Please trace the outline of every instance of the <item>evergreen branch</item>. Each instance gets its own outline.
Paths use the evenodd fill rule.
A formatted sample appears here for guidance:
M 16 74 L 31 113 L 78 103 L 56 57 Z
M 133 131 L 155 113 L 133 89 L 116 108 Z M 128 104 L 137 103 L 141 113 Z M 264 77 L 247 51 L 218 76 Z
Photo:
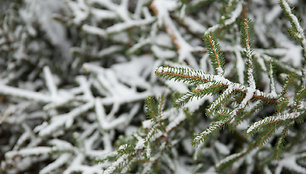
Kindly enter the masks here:
M 207 82 L 215 82 L 225 87 L 231 86 L 233 89 L 235 91 L 246 94 L 248 93 L 251 94 L 250 91 L 253 91 L 254 94 L 253 97 L 270 102 L 275 103 L 276 101 L 276 97 L 268 94 L 266 94 L 258 90 L 254 89 L 251 90 L 247 87 L 238 83 L 234 83 L 228 80 L 221 76 L 217 75 L 205 74 L 203 71 L 199 70 L 195 70 L 188 68 L 180 68 L 169 66 L 161 66 L 156 69 L 155 74 L 160 77 L 161 77 L 167 80 L 173 79 L 178 81 L 182 81 L 185 83 L 193 85 L 203 84 Z
M 237 19 L 241 13 L 242 12 L 243 4 L 242 6 L 242 1 L 240 0 L 238 0 L 238 2 L 236 6 L 236 9 L 228 16 L 230 16 L 232 17 L 228 19 L 221 24 L 217 24 L 209 28 L 205 31 L 204 35 L 211 33 L 213 33 L 222 28 L 230 25 L 234 23 Z
M 246 149 L 242 151 L 228 156 L 220 161 L 215 165 L 215 167 L 218 171 L 222 171 L 223 170 L 228 166 L 238 159 L 244 156 L 248 151 L 247 149 Z
M 88 33 L 96 35 L 103 37 L 106 37 L 112 34 L 119 33 L 134 27 L 139 27 L 153 23 L 155 20 L 155 18 L 151 16 L 146 16 L 146 18 L 145 19 L 135 20 L 129 20 L 122 23 L 116 24 L 112 25 L 114 26 L 109 27 L 106 29 L 102 29 L 98 27 L 93 26 L 86 24 L 82 26 L 82 30 Z
M 293 66 L 278 60 L 278 59 L 271 57 L 265 54 L 264 54 L 260 55 L 266 62 L 267 61 L 273 61 L 274 65 L 278 66 L 278 67 L 283 69 L 291 74 L 292 73 L 293 73 L 297 76 L 302 77 L 301 69 L 294 67 Z M 257 59 L 260 56 L 258 55 L 254 55 L 256 56 Z
M 284 83 L 283 88 L 281 95 L 282 98 L 287 92 L 289 86 L 292 82 L 292 80 L 295 75 L 295 73 L 291 73 L 290 76 L 287 77 Z
M 165 102 L 165 96 L 163 95 L 161 95 L 159 102 L 159 106 L 158 109 L 159 107 L 158 112 L 159 116 L 163 115 L 162 114 L 163 108 L 164 110 Z
M 148 142 L 152 140 L 151 139 L 154 135 L 159 134 L 161 134 L 160 130 L 157 128 L 159 127 L 158 124 L 155 124 L 149 131 L 147 134 L 146 138 L 145 139 L 145 144 L 150 143 Z
M 289 103 L 288 98 L 284 97 L 280 97 L 278 100 L 277 105 L 277 113 L 279 114 L 284 110 L 285 110 L 287 106 Z
M 206 82 L 208 83 L 198 85 L 198 86 L 194 91 L 185 93 L 183 96 L 176 100 L 176 104 L 180 106 L 187 103 L 189 101 L 195 97 L 200 98 L 201 98 L 207 95 L 211 95 L 216 93 L 221 90 L 222 85 L 218 84 L 220 83 Z
M 232 88 L 228 87 L 216 100 L 212 103 L 211 104 L 207 110 L 208 110 L 208 113 L 210 113 L 214 111 L 217 107 L 218 106 L 222 104 L 220 103 L 223 103 L 225 99 L 229 97 L 232 94 L 233 90 Z
M 164 24 L 165 29 L 168 34 L 173 42 L 175 46 L 178 51 L 179 57 L 179 61 L 183 61 L 186 60 L 190 65 L 194 67 L 198 67 L 197 63 L 193 55 L 192 56 L 192 51 L 194 51 L 194 49 L 182 36 L 179 31 L 176 27 L 169 14 L 169 11 L 167 2 L 163 0 L 153 0 L 150 7 L 155 14 L 158 18 L 158 23 L 159 25 Z M 176 3 L 174 7 L 177 7 Z
M 278 127 L 278 122 L 277 124 L 276 122 L 274 126 L 271 127 L 273 128 L 267 129 L 267 132 L 265 131 L 266 132 L 264 136 L 260 136 L 260 141 L 258 145 L 259 147 L 263 146 L 261 145 L 264 144 L 270 134 L 271 135 L 274 131 L 275 132 L 277 125 Z
M 237 118 L 235 118 L 236 120 L 233 126 L 234 127 L 235 127 L 243 120 L 244 120 L 249 117 L 253 114 L 255 114 L 262 108 L 265 103 L 262 101 L 258 101 L 254 103 L 253 106 L 251 106 L 249 111 L 245 112 L 240 116 Z
M 121 156 L 113 163 L 102 173 L 105 174 L 111 174 L 115 172 L 115 170 L 117 170 L 120 166 L 121 165 L 127 161 L 130 156 L 129 154 L 124 154 Z
M 301 98 L 303 100 L 305 100 L 306 96 L 306 88 L 304 87 L 300 89 L 295 96 L 294 100 L 295 101 L 296 109 L 297 110 L 301 110 L 305 109 L 303 103 L 303 102 L 304 101 L 300 102 Z
M 56 160 L 45 167 L 39 172 L 42 174 L 46 174 L 51 173 L 55 171 L 62 166 L 68 161 L 71 159 L 71 154 L 67 154 L 65 153 L 61 155 L 56 159 Z
M 278 160 L 282 149 L 283 149 L 283 145 L 285 140 L 285 138 L 287 134 L 289 129 L 293 124 L 291 123 L 289 123 L 285 128 L 282 133 L 280 137 L 278 138 L 275 148 L 275 159 Z
M 165 78 L 167 80 L 173 79 L 178 81 L 182 81 L 186 83 L 194 85 L 199 84 L 204 84 L 202 83 L 213 81 L 209 79 L 213 77 L 213 75 L 209 75 L 199 70 L 195 70 L 187 68 L 179 68 L 168 66 L 161 66 L 156 69 L 155 73 L 157 76 Z
M 270 116 L 263 119 L 252 124 L 247 130 L 247 135 L 251 133 L 260 127 L 265 125 L 273 123 L 277 123 L 288 120 L 293 120 L 299 117 L 302 113 L 298 112 L 293 112 L 295 113 L 286 113 L 275 116 Z
M 291 23 L 290 33 L 292 38 L 297 39 L 298 45 L 292 43 L 282 29 L 286 23 L 277 4 L 265 1 L 229 0 L 216 3 L 210 0 L 194 0 L 189 3 L 185 0 L 66 0 L 67 3 L 50 2 L 10 1 L 0 2 L 5 8 L 0 13 L 3 21 L 0 25 L 0 55 L 5 58 L 0 60 L 0 110 L 4 110 L 0 115 L 0 145 L 0 157 L 6 157 L 0 163 L 0 173 L 24 173 L 28 172 L 51 173 L 106 173 L 177 173 L 188 171 L 192 168 L 194 173 L 218 172 L 224 167 L 234 164 L 228 172 L 221 171 L 220 173 L 268 173 L 272 169 L 277 173 L 295 172 L 306 173 L 305 166 L 301 165 L 306 156 L 304 136 L 306 68 L 301 55 L 306 53 L 304 23 L 296 17 L 303 14 L 303 10 L 296 11 L 296 16 L 288 4 L 290 0 L 280 0 L 281 5 Z M 165 85 L 151 73 L 152 67 L 168 61 L 172 65 L 186 65 L 196 69 L 168 67 L 156 70 L 156 75 L 173 81 Z M 246 16 L 257 16 L 256 26 L 257 45 L 263 48 L 253 51 L 251 22 Z M 159 96 L 163 91 L 178 101 L 170 100 L 161 95 L 160 99 L 148 98 L 143 111 L 143 101 L 149 96 Z M 198 134 L 193 143 L 198 146 L 195 151 L 188 142 L 192 140 L 190 136 L 195 130 Z M 245 137 L 241 131 L 246 131 L 253 126 L 249 133 L 257 133 L 254 137 Z M 228 124 L 228 129 L 215 137 L 209 137 L 221 129 Z M 201 46 L 199 33 L 205 33 L 205 48 Z M 200 152 L 204 156 L 197 161 L 192 160 L 193 153 L 196 158 Z M 142 127 L 137 127 L 146 114 L 149 118 L 142 122 Z M 167 90 L 167 86 L 184 94 L 181 96 L 172 90 Z M 93 158 L 101 158 L 99 164 L 93 164 Z M 58 22 L 51 21 L 54 11 Z M 181 85 L 175 85 L 174 80 L 186 83 Z M 279 161 L 273 160 L 272 149 Z M 207 13 L 199 13 L 204 5 Z M 59 65 L 57 56 L 64 57 Z M 286 139 L 289 134 L 287 146 L 282 145 Z M 36 164 L 41 167 L 36 170 L 32 166 Z M 212 26 L 207 29 L 201 23 Z M 203 147 L 209 138 L 209 146 Z M 287 114 L 288 118 L 277 119 Z M 272 48 L 278 44 L 283 48 Z M 238 37 L 241 30 L 245 35 Z M 289 115 L 297 112 L 297 117 Z M 260 5 L 260 9 L 251 8 Z M 211 117 L 201 119 L 205 115 Z M 223 56 L 226 52 L 226 62 Z M 262 146 L 255 149 L 256 145 Z
M 183 112 L 182 110 L 175 119 L 167 125 L 166 130 L 167 130 L 167 134 L 169 134 L 172 130 L 173 132 L 174 128 L 178 127 L 186 118 L 186 116 Z
M 303 55 L 306 60 L 306 41 L 304 33 L 304 30 L 301 25 L 298 19 L 293 13 L 287 1 L 288 0 L 280 0 L 280 5 L 282 8 L 285 14 L 288 18 L 292 26 L 292 32 L 294 37 L 298 40 L 299 40 L 303 48 Z
M 151 116 L 151 117 L 155 122 L 159 123 L 161 129 L 162 128 L 166 133 L 166 129 L 162 123 L 160 119 L 162 110 L 163 101 L 163 97 L 162 95 L 161 100 L 159 104 L 159 106 L 157 109 L 157 105 L 155 99 L 152 97 L 148 97 L 146 100 L 146 101 L 145 105 L 147 109 L 146 108 L 146 113 Z
M 269 63 L 269 67 L 268 71 L 269 71 L 268 75 L 270 80 L 270 93 L 273 95 L 278 95 L 276 94 L 275 81 L 273 75 L 273 68 L 272 63 L 274 62 L 270 61 Z
M 204 35 L 204 40 L 208 48 L 208 52 L 215 70 L 215 71 L 218 75 L 222 75 L 223 74 L 224 58 L 221 51 L 220 52 L 220 47 L 217 41 L 213 38 L 211 34 L 206 34 L 208 35 Z
M 45 66 L 43 69 L 43 70 L 45 77 L 47 86 L 50 92 L 52 98 L 55 99 L 57 98 L 57 88 L 54 81 L 50 70 L 48 66 Z
M 241 102 L 231 113 L 231 118 L 232 118 L 230 122 L 231 124 L 235 122 L 236 120 L 237 122 L 237 118 L 236 116 L 241 112 L 239 111 L 243 110 L 253 97 L 254 95 L 255 89 L 254 89 L 250 87 L 248 89 L 247 87 L 247 92 L 245 96 Z
M 127 173 L 132 170 L 133 165 L 139 161 L 144 160 L 144 157 L 139 157 L 141 158 L 138 157 L 136 157 L 132 159 L 128 162 L 128 164 L 123 167 L 120 173 Z
M 205 141 L 207 138 L 209 136 L 224 126 L 230 119 L 227 118 L 219 121 L 212 122 L 203 132 L 202 132 L 195 136 L 195 138 L 193 140 L 192 144 L 195 146 L 197 146 Z
M 153 119 L 156 122 L 158 122 L 159 119 L 157 118 L 158 112 L 158 108 L 156 106 L 156 102 L 154 98 L 153 97 L 149 97 L 145 100 L 146 112 L 148 116 L 149 114 L 149 118 Z
M 54 132 L 57 131 L 58 128 L 64 126 L 67 128 L 71 127 L 73 122 L 76 117 L 86 112 L 91 109 L 94 105 L 94 102 L 89 102 L 79 107 L 74 109 L 68 113 L 60 115 L 57 116 L 52 118 L 51 123 L 39 132 L 40 137 L 41 136 L 45 136 L 49 135 Z
M 244 43 L 246 56 L 248 59 L 247 63 L 248 67 L 247 71 L 248 79 L 249 86 L 254 89 L 256 88 L 255 80 L 253 74 L 253 51 L 251 47 L 250 42 L 251 37 L 250 30 L 252 30 L 252 25 L 250 19 L 244 19 L 242 26 L 243 26 L 242 32 L 242 36 Z
M 40 102 L 45 103 L 47 103 L 52 102 L 52 98 L 50 96 L 40 93 L 22 89 L 8 86 L 3 84 L 0 84 L 0 94 L 12 96 L 16 97 L 23 98 Z

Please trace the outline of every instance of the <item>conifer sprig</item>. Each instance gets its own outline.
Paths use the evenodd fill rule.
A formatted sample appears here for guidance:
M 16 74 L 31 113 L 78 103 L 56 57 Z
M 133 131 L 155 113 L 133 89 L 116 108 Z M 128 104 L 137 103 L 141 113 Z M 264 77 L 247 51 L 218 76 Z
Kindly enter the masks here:
M 297 118 L 302 115 L 304 114 L 300 112 L 294 112 L 292 113 L 285 113 L 274 116 L 270 116 L 263 119 L 254 123 L 247 129 L 246 133 L 249 134 L 253 132 L 257 129 L 265 125 L 277 123 L 283 122 L 281 121 L 293 120 Z
M 282 132 L 281 136 L 278 139 L 276 143 L 275 152 L 274 150 L 275 154 L 275 159 L 278 160 L 283 148 L 285 142 L 285 138 L 287 135 L 289 129 L 293 124 L 292 122 L 286 126 Z
M 294 96 L 294 104 L 289 103 L 287 93 L 290 85 L 297 80 L 301 80 L 295 77 L 295 73 L 289 74 L 284 84 L 282 92 L 278 95 L 277 93 L 275 79 L 273 69 L 274 60 L 270 58 L 259 63 L 267 75 L 270 83 L 270 92 L 266 93 L 256 89 L 256 84 L 254 76 L 254 51 L 252 47 L 253 35 L 253 25 L 251 20 L 246 18 L 242 23 L 242 38 L 245 56 L 247 59 L 246 63 L 247 69 L 246 73 L 248 81 L 248 85 L 232 82 L 223 76 L 224 71 L 223 69 L 224 59 L 217 41 L 209 34 L 205 33 L 205 42 L 208 49 L 208 53 L 211 59 L 213 67 L 217 75 L 208 74 L 202 71 L 187 68 L 167 66 L 161 66 L 155 70 L 156 75 L 168 80 L 172 79 L 184 82 L 188 84 L 198 86 L 193 90 L 185 94 L 177 100 L 177 104 L 182 105 L 189 101 L 194 97 L 203 97 L 206 95 L 220 94 L 209 106 L 207 110 L 206 115 L 216 116 L 214 121 L 205 129 L 200 133 L 195 136 L 192 142 L 193 146 L 198 146 L 207 140 L 208 137 L 226 125 L 236 126 L 258 112 L 264 107 L 266 103 L 272 103 L 275 107 L 275 111 L 274 115 L 266 117 L 251 124 L 246 130 L 246 135 L 257 133 L 259 134 L 255 144 L 260 147 L 267 142 L 277 129 L 282 126 L 290 124 L 305 114 L 305 110 L 301 108 L 300 98 L 305 98 L 305 89 L 303 88 Z M 220 162 L 219 167 L 230 163 L 245 155 L 249 150 L 232 155 Z M 281 150 L 286 133 L 285 131 L 279 139 L 276 149 L 278 155 Z M 288 131 L 287 127 L 285 130 Z
M 158 101 L 152 97 L 148 97 L 145 102 L 146 112 L 150 119 L 143 122 L 143 127 L 136 132 L 132 134 L 132 136 L 125 137 L 126 140 L 123 139 L 122 145 L 118 148 L 117 153 L 118 158 L 103 172 L 106 173 L 127 173 L 131 171 L 136 167 L 139 167 L 138 171 L 143 171 L 143 173 L 148 173 L 148 168 L 143 166 L 149 165 L 153 168 L 157 165 L 156 161 L 160 156 L 164 154 L 167 149 L 173 145 L 167 138 L 171 139 L 177 134 L 171 134 L 174 130 L 178 129 L 180 125 L 186 118 L 186 117 L 182 110 L 178 110 L 172 109 L 164 111 L 164 104 L 165 96 L 162 95 Z M 134 164 L 138 162 L 141 161 L 141 163 L 146 163 L 142 166 L 134 166 Z M 173 114 L 177 115 L 176 119 L 170 118 Z
M 221 52 L 219 44 L 216 39 L 211 35 L 213 34 L 206 34 L 205 36 L 204 34 L 204 39 L 206 47 L 208 48 L 208 52 L 212 62 L 212 64 L 216 73 L 219 75 L 223 75 L 224 71 L 224 58 L 222 52 Z
M 223 102 L 232 94 L 233 90 L 233 89 L 229 87 L 230 88 L 228 88 L 213 102 L 211 104 L 208 109 L 208 113 L 210 113 L 216 110 L 218 106 L 220 106 L 221 103 L 225 103 Z
M 218 130 L 222 128 L 222 127 L 226 125 L 226 124 L 230 119 L 231 118 L 227 118 L 222 120 L 214 122 L 213 122 L 202 132 L 195 136 L 192 142 L 193 145 L 196 146 L 197 146 L 205 141 L 208 137 L 209 136 L 214 133 Z
M 193 85 L 195 85 L 204 84 L 208 82 L 213 82 L 218 83 L 222 86 L 226 87 L 230 86 L 233 90 L 241 93 L 246 94 L 250 91 L 253 91 L 250 88 L 238 83 L 234 83 L 223 77 L 218 75 L 207 74 L 200 70 L 196 70 L 188 68 L 176 67 L 168 66 L 164 65 L 157 68 L 155 72 L 156 75 L 163 78 L 167 80 L 171 80 L 172 79 L 176 81 L 181 81 L 188 84 Z M 272 102 L 272 103 L 276 102 L 276 97 L 268 94 L 266 94 L 260 91 L 255 89 L 253 92 L 254 93 L 253 97 L 256 98 L 267 101 L 268 102 Z
M 292 26 L 293 27 L 289 30 L 291 34 L 293 37 L 294 38 L 300 42 L 303 48 L 303 55 L 306 60 L 306 41 L 305 37 L 304 30 L 301 25 L 297 17 L 293 13 L 289 4 L 287 0 L 280 0 L 280 5 L 282 8 L 285 14 L 289 20 Z
M 246 149 L 242 151 L 228 156 L 216 164 L 215 167 L 216 167 L 218 171 L 222 171 L 227 167 L 237 160 L 238 159 L 244 156 L 248 151 Z
M 212 82 L 209 82 L 204 84 L 198 85 L 198 87 L 196 89 L 190 92 L 188 92 L 184 94 L 178 99 L 176 100 L 176 104 L 179 106 L 181 106 L 185 104 L 194 98 L 202 98 L 205 96 L 212 95 L 218 92 L 224 88 L 221 84 Z
M 245 48 L 245 54 L 247 58 L 247 64 L 248 70 L 247 68 L 248 82 L 249 86 L 254 89 L 256 88 L 255 81 L 253 73 L 253 51 L 251 43 L 252 39 L 252 29 L 253 31 L 252 23 L 250 19 L 247 18 L 243 20 L 242 25 L 242 36 L 243 44 Z

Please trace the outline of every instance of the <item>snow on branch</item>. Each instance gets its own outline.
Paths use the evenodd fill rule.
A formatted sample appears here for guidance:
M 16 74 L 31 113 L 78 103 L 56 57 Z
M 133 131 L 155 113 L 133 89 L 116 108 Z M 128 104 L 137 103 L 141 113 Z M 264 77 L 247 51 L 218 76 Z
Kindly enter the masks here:
M 191 100 L 196 97 L 197 98 L 201 98 L 207 95 L 213 95 L 216 91 L 220 90 L 221 85 L 219 83 L 207 82 L 208 83 L 198 85 L 196 89 L 194 91 L 183 94 L 180 98 L 176 100 L 176 104 L 180 106 L 184 105 L 185 104 Z
M 298 19 L 293 13 L 289 5 L 287 0 L 280 0 L 280 4 L 284 12 L 289 19 L 290 22 L 292 26 L 293 27 L 291 31 L 292 35 L 300 41 L 303 48 L 303 54 L 305 58 L 306 56 L 306 38 L 305 40 L 304 30 L 301 25 Z
M 232 94 L 233 90 L 231 87 L 229 87 L 213 102 L 212 102 L 208 109 L 207 109 L 209 113 L 213 112 L 217 107 L 219 105 L 224 102 L 224 100 L 230 96 Z
M 39 134 L 41 136 L 45 136 L 49 135 L 55 131 L 59 130 L 57 129 L 65 125 L 67 129 L 68 128 L 71 127 L 72 124 L 75 118 L 80 115 L 84 113 L 90 109 L 94 106 L 94 103 L 92 102 L 88 102 L 87 104 L 83 105 L 80 107 L 74 109 L 68 113 L 56 116 L 52 118 L 50 124 L 40 131 Z
M 223 167 L 227 165 L 229 165 L 227 164 L 233 162 L 239 158 L 240 158 L 245 155 L 245 154 L 247 151 L 246 149 L 242 151 L 228 156 L 220 161 L 215 165 L 216 168 L 220 170 Z
M 49 67 L 47 67 L 47 66 L 43 68 L 43 70 L 44 72 L 47 85 L 48 88 L 51 94 L 51 97 L 55 99 L 57 98 L 57 88 L 53 78 L 50 70 Z
M 152 5 L 151 3 L 151 8 L 154 12 L 158 18 L 158 21 L 159 25 L 164 25 L 167 33 L 168 33 L 174 43 L 179 54 L 179 61 L 183 62 L 185 60 L 193 67 L 197 68 L 198 67 L 195 59 L 193 55 L 192 54 L 193 48 L 182 36 L 176 27 L 174 23 L 170 17 L 169 12 L 171 10 L 173 10 L 177 8 L 175 1 L 169 0 L 153 0 Z
M 206 140 L 208 136 L 212 134 L 223 127 L 229 120 L 230 119 L 225 119 L 223 120 L 218 121 L 214 122 L 213 122 L 202 132 L 195 136 L 195 138 L 193 140 L 192 144 L 195 146 L 197 146 L 202 143 Z
M 230 16 L 232 17 L 228 19 L 222 24 L 218 24 L 214 25 L 206 30 L 204 34 L 205 35 L 210 34 L 208 33 L 213 33 L 218 30 L 229 25 L 233 24 L 237 19 L 240 15 L 242 11 L 243 1 L 239 0 L 237 0 L 237 2 L 236 9 L 228 16 Z
M 253 68 L 254 70 L 253 63 L 253 51 L 251 47 L 251 38 L 252 32 L 251 34 L 252 26 L 250 19 L 244 19 L 243 23 L 242 24 L 243 28 L 242 32 L 243 42 L 245 46 L 245 52 L 247 59 L 248 57 L 247 63 L 248 67 L 247 71 L 248 79 L 248 83 L 251 88 L 255 89 L 256 87 L 255 80 L 253 74 Z
M 12 158 L 19 155 L 21 156 L 38 155 L 50 153 L 53 151 L 51 147 L 33 147 L 35 148 L 30 148 L 24 149 L 17 151 L 11 151 L 7 153 L 6 154 L 6 158 Z
M 18 97 L 23 98 L 40 102 L 47 103 L 52 101 L 52 98 L 50 96 L 36 92 L 34 92 L 18 88 L 12 87 L 2 84 L 0 84 L 0 93 L 6 95 Z
M 253 88 L 247 87 L 241 84 L 232 82 L 222 76 L 216 75 L 207 74 L 200 70 L 196 70 L 188 68 L 175 67 L 169 66 L 161 66 L 156 69 L 155 74 L 158 76 L 163 78 L 167 80 L 173 79 L 177 81 L 182 81 L 189 84 L 193 85 L 198 84 L 203 84 L 209 82 L 216 82 L 225 87 L 230 86 L 231 86 L 234 91 L 237 91 L 242 93 L 247 94 L 247 95 L 246 99 L 250 99 L 253 97 L 271 102 L 275 102 L 276 100 L 275 96 L 272 96 L 268 94 L 266 94 L 258 90 Z M 244 101 L 245 105 L 247 101 Z
M 213 38 L 211 34 L 208 34 L 204 36 L 204 39 L 208 48 L 208 52 L 210 56 L 211 60 L 215 70 L 215 73 L 216 71 L 218 75 L 223 75 L 224 59 L 222 52 L 220 51 L 220 47 L 217 41 Z
M 247 134 L 249 134 L 251 133 L 258 128 L 265 125 L 273 123 L 277 123 L 288 120 L 293 120 L 299 117 L 302 113 L 298 112 L 293 112 L 295 113 L 285 113 L 274 116 L 270 116 L 265 118 L 261 120 L 256 122 L 250 126 L 247 130 Z
M 151 17 L 146 19 L 140 20 L 130 21 L 130 20 L 126 22 L 118 24 L 116 24 L 104 30 L 98 27 L 87 25 L 83 25 L 83 30 L 91 34 L 98 35 L 102 37 L 105 37 L 111 34 L 118 33 L 131 28 L 135 27 L 139 27 L 145 25 L 147 25 L 153 22 L 155 18 Z

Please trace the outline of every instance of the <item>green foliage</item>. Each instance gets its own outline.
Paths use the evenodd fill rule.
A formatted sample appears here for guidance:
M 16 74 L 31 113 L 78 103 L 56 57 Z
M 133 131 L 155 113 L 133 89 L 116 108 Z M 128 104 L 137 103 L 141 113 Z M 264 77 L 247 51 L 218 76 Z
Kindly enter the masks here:
M 202 84 L 206 82 L 210 82 L 209 77 L 205 75 L 202 71 L 198 70 L 194 70 L 189 68 L 177 67 L 168 66 L 164 65 L 166 66 L 160 66 L 155 72 L 156 75 L 163 78 L 167 80 L 172 80 L 172 79 L 176 81 L 181 81 L 188 84 L 195 85 Z
M 221 75 L 222 73 L 223 75 L 224 63 L 224 58 L 220 48 L 220 46 L 216 39 L 210 34 L 205 34 L 204 37 L 205 44 L 207 48 L 207 50 L 211 59 L 212 63 L 213 66 L 216 73 Z
M 224 159 L 218 163 L 217 163 L 215 167 L 216 167 L 217 171 L 222 172 L 224 172 L 225 169 L 229 167 L 236 161 L 244 156 L 248 151 L 244 150 L 244 151 L 239 152 L 228 156 Z
M 294 77 L 296 77 L 295 73 L 290 73 L 292 74 L 288 75 L 284 83 L 282 91 L 281 96 L 285 96 L 288 91 L 288 89 L 290 84 L 294 82 L 293 81 Z
M 252 48 L 253 44 L 252 43 L 254 40 L 254 30 L 253 21 L 252 23 L 251 19 L 247 18 L 245 20 L 244 18 L 242 22 L 241 23 L 241 32 L 242 44 L 244 48 L 249 49 L 248 47 Z
M 275 159 L 277 159 L 278 160 L 284 148 L 285 138 L 288 132 L 290 126 L 291 128 L 292 124 L 292 123 L 288 125 L 287 125 L 282 132 L 281 136 L 278 138 L 275 148 L 274 153 L 275 151 Z
M 289 103 L 288 98 L 284 97 L 280 97 L 278 100 L 277 104 L 277 108 L 276 108 L 278 113 L 280 113 L 284 111 L 287 107 Z
M 218 130 L 225 126 L 225 124 L 231 119 L 227 118 L 219 121 L 212 122 L 203 132 L 202 132 L 194 136 L 194 138 L 192 142 L 193 145 L 196 146 L 197 146 L 205 141 L 210 135 L 214 133 Z
M 296 94 L 294 98 L 295 106 L 296 106 L 296 110 L 301 111 L 305 110 L 304 109 L 303 101 L 304 102 L 305 102 L 306 96 L 306 88 L 304 87 L 302 87 Z
M 182 110 L 178 113 L 174 112 L 178 114 L 177 118 L 176 124 L 171 123 L 169 119 L 170 115 L 169 114 L 173 114 L 171 109 L 169 113 L 164 113 L 164 103 L 166 99 L 163 94 L 157 101 L 154 97 L 147 97 L 145 104 L 146 112 L 149 117 L 149 119 L 145 121 L 142 128 L 130 136 L 122 137 L 120 142 L 121 146 L 117 149 L 117 160 L 111 166 L 106 169 L 106 173 L 128 173 L 132 171 L 136 168 L 144 173 L 150 172 L 152 168 L 156 168 L 159 163 L 158 158 L 164 154 L 166 154 L 166 151 L 175 144 L 167 140 L 175 137 L 177 133 L 171 134 L 172 131 L 177 130 L 180 124 L 184 121 L 186 117 Z M 139 166 L 137 164 L 140 160 L 143 165 Z
M 227 103 L 225 102 L 229 101 L 229 99 L 233 91 L 233 89 L 229 88 L 227 88 L 215 101 L 211 103 L 207 110 L 207 115 L 208 115 L 216 110 L 221 107 L 222 103 Z
M 148 115 L 148 118 L 154 120 L 156 122 L 158 121 L 159 117 L 159 113 L 158 108 L 156 103 L 158 102 L 152 97 L 148 97 L 145 101 L 146 114 Z
M 280 5 L 283 10 L 284 13 L 290 22 L 292 27 L 289 30 L 289 32 L 294 39 L 301 42 L 303 38 L 303 36 L 301 36 L 302 32 L 299 25 L 297 24 L 301 21 L 298 21 L 298 19 L 295 15 L 291 10 L 291 9 L 287 0 L 280 0 Z
M 196 97 L 201 98 L 205 96 L 216 96 L 213 102 L 206 108 L 206 115 L 214 120 L 201 132 L 195 135 L 191 144 L 198 147 L 209 139 L 207 138 L 228 124 L 232 131 L 239 125 L 244 122 L 250 122 L 248 126 L 245 130 L 246 135 L 252 134 L 254 138 L 254 142 L 249 144 L 248 148 L 238 153 L 230 155 L 216 165 L 216 168 L 221 171 L 249 153 L 255 147 L 263 147 L 275 137 L 278 130 L 283 129 L 283 133 L 279 136 L 274 148 L 275 157 L 278 159 L 284 146 L 284 142 L 288 131 L 292 124 L 296 122 L 305 115 L 305 108 L 301 105 L 305 99 L 306 92 L 305 87 L 299 88 L 303 82 L 302 78 L 287 69 L 282 69 L 278 68 L 276 60 L 270 58 L 263 61 L 255 60 L 254 57 L 258 55 L 253 48 L 254 35 L 253 26 L 253 22 L 247 18 L 241 22 L 241 39 L 244 50 L 244 56 L 247 58 L 245 62 L 248 85 L 241 84 L 234 82 L 224 77 L 224 58 L 219 44 L 211 34 L 205 34 L 204 39 L 208 54 L 212 63 L 212 67 L 217 75 L 206 73 L 201 71 L 188 68 L 165 66 L 161 66 L 155 70 L 156 75 L 164 79 L 169 80 L 173 79 L 176 81 L 180 81 L 190 85 L 196 85 L 195 89 L 182 95 L 176 102 L 178 106 L 182 106 Z M 256 83 L 262 83 L 259 75 L 266 74 L 269 80 L 269 87 L 270 91 L 266 93 L 256 89 L 257 87 Z M 276 85 L 276 77 L 278 73 L 283 73 L 287 74 L 287 78 L 283 83 L 283 88 L 281 93 L 277 94 Z M 261 112 L 267 108 L 274 108 L 271 112 L 271 116 L 265 115 L 263 118 L 259 117 Z M 290 89 L 293 85 L 298 92 L 292 97 L 287 94 Z M 295 104 L 289 101 L 293 99 Z M 256 71 L 256 82 L 254 76 Z
M 209 82 L 203 85 L 198 85 L 198 87 L 191 92 L 188 92 L 184 94 L 179 98 L 176 100 L 176 104 L 180 106 L 181 106 L 185 104 L 194 98 L 201 98 L 207 95 L 212 95 L 217 93 L 224 88 L 220 83 L 214 82 Z

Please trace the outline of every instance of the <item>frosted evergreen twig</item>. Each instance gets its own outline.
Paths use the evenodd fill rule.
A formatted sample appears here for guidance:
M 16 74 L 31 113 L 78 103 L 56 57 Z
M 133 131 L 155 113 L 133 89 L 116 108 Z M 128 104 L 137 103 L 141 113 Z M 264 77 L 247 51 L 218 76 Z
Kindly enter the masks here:
M 36 92 L 34 92 L 18 88 L 12 87 L 6 85 L 0 84 L 0 93 L 6 95 L 13 96 L 17 97 L 24 98 L 40 102 L 47 103 L 52 102 L 52 98 L 50 96 L 46 95 Z
M 231 16 L 231 18 L 226 20 L 224 23 L 225 24 L 218 24 L 214 25 L 206 30 L 204 35 L 211 33 L 213 33 L 219 29 L 220 29 L 226 26 L 233 24 L 239 16 L 241 14 L 242 10 L 242 2 L 243 1 L 239 0 L 238 1 L 236 8 L 232 13 L 230 16 Z

